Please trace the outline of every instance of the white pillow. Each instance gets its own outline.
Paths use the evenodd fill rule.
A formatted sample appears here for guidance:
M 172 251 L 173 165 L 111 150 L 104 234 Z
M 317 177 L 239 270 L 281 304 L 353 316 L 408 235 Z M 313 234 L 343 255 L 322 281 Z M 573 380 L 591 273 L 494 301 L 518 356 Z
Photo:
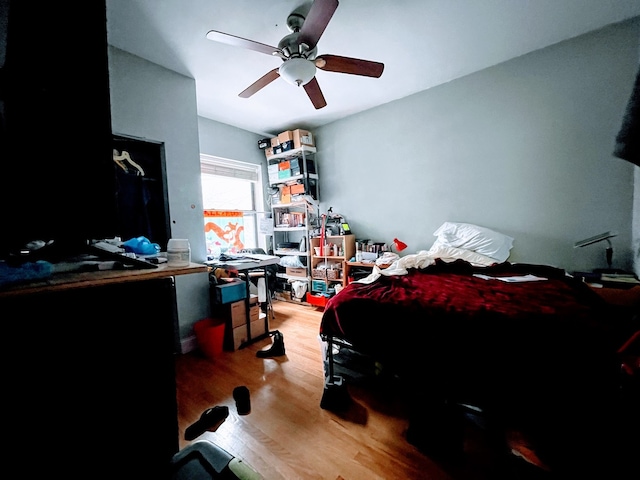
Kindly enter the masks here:
M 436 241 L 444 245 L 470 250 L 497 260 L 500 262 L 506 261 L 510 254 L 514 239 L 511 237 L 484 227 L 481 227 L 473 224 L 453 222 L 445 222 L 434 232 L 434 236 L 438 237 Z

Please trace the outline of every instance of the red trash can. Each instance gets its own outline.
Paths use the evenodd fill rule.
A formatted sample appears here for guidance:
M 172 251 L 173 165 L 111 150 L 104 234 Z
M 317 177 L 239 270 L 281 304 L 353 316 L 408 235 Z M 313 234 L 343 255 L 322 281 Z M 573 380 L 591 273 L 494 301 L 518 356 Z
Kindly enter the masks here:
M 194 329 L 196 336 L 198 346 L 202 353 L 208 358 L 212 360 L 221 356 L 223 349 L 224 332 L 225 328 L 225 321 L 218 319 L 206 318 L 196 322 L 194 325 Z

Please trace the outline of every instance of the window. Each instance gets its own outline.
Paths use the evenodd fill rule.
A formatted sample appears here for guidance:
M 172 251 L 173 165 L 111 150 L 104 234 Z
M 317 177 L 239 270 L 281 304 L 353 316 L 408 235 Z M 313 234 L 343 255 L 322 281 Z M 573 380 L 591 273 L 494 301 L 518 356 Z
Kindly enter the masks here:
M 202 189 L 203 195 L 205 235 L 206 236 L 207 256 L 214 257 L 226 252 L 233 253 L 243 248 L 264 247 L 264 238 L 258 235 L 258 220 L 263 214 L 261 166 L 254 164 L 232 160 L 201 154 Z

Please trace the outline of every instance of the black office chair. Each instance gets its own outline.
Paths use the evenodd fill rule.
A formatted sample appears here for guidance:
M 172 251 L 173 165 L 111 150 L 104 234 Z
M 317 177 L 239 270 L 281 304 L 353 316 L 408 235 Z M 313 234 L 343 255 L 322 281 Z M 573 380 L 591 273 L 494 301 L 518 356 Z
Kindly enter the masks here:
M 271 318 L 275 319 L 272 302 L 272 297 L 275 287 L 276 274 L 278 270 L 277 265 L 270 265 L 266 267 L 266 275 L 265 282 L 267 302 L 267 315 L 270 311 Z M 248 281 L 251 281 L 257 288 L 259 279 L 265 277 L 265 269 L 261 268 L 247 271 Z M 246 248 L 240 250 L 239 253 L 267 255 L 263 248 Z

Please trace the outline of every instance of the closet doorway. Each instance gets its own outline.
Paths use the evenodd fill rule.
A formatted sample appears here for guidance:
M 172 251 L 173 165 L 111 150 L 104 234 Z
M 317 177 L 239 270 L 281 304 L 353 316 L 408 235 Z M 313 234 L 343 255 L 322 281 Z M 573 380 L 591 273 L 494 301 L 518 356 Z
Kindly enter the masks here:
M 119 235 L 123 241 L 142 236 L 159 245 L 164 251 L 171 235 L 164 144 L 160 142 L 119 135 L 113 135 L 113 148 L 114 170 L 116 181 L 116 201 L 119 231 Z

